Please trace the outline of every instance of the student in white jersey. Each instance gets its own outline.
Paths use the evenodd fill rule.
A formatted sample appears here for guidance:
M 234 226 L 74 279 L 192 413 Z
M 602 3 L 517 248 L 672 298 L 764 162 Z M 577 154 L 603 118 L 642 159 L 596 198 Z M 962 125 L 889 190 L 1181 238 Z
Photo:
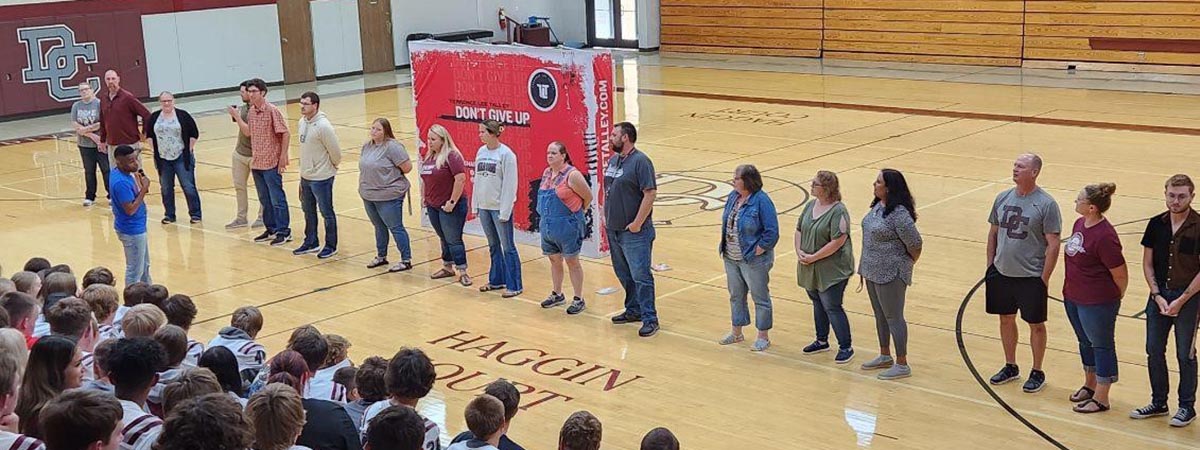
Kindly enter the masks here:
M 41 450 L 45 448 L 39 440 L 17 433 L 16 426 L 20 420 L 15 413 L 20 385 L 19 363 L 13 355 L 3 354 L 0 358 L 0 450 Z
M 348 402 L 348 391 L 346 386 L 335 381 L 335 375 L 339 369 L 353 366 L 347 355 L 351 343 L 342 336 L 330 334 L 323 337 L 328 345 L 328 355 L 321 368 L 316 371 L 309 383 L 307 397 L 333 401 L 343 405 Z
M 388 369 L 385 375 L 385 384 L 389 397 L 387 401 L 380 401 L 370 406 L 364 414 L 362 435 L 366 438 L 371 434 L 371 420 L 389 406 L 403 406 L 415 409 L 420 399 L 426 396 L 432 389 L 436 376 L 435 369 L 431 361 L 421 350 L 407 347 L 397 352 L 389 362 Z M 424 417 L 425 427 L 425 437 L 422 450 L 441 450 L 440 429 L 436 423 Z
M 122 450 L 150 450 L 163 430 L 163 421 L 146 411 L 146 401 L 158 378 L 157 371 L 166 364 L 166 356 L 162 346 L 151 338 L 138 337 L 120 339 L 114 344 L 106 364 L 110 378 L 115 388 L 115 393 L 123 409 Z
M 520 258 L 514 243 L 513 210 L 520 181 L 516 157 L 512 150 L 499 139 L 503 130 L 502 124 L 494 120 L 487 120 L 479 125 L 479 136 L 482 143 L 475 157 L 474 183 L 472 197 L 472 210 L 477 214 L 488 241 L 491 265 L 487 284 L 479 288 L 481 292 L 504 289 L 502 297 L 508 298 L 520 295 L 523 290 Z
M 230 326 L 224 328 L 219 331 L 218 336 L 209 342 L 208 348 L 219 346 L 227 348 L 234 354 L 238 361 L 239 371 L 245 385 L 254 380 L 265 364 L 265 348 L 256 342 L 255 338 L 263 326 L 263 317 L 260 311 L 255 306 L 244 306 L 236 309 L 231 318 Z

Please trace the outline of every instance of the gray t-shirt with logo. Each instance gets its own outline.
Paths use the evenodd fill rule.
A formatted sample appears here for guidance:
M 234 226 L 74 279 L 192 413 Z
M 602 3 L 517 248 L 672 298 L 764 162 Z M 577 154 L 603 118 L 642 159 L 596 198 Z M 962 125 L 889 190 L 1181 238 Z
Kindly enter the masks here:
M 1045 265 L 1045 256 L 1048 243 L 1044 234 L 1060 234 L 1062 221 L 1059 207 L 1054 199 L 1040 187 L 1024 196 L 1019 196 L 1015 187 L 998 194 L 989 215 L 989 223 L 998 227 L 996 255 L 993 264 L 1002 275 L 1010 277 L 1041 277 Z
M 642 151 L 634 149 L 627 156 L 611 155 L 604 173 L 606 193 L 604 208 L 605 227 L 610 230 L 623 230 L 635 220 L 642 201 L 645 196 L 644 190 L 656 188 L 656 177 L 652 162 Z M 648 229 L 653 227 L 652 218 L 648 216 L 642 229 Z
M 81 100 L 74 102 L 71 108 L 71 117 L 74 122 L 86 127 L 97 122 L 99 118 L 100 108 L 100 101 L 97 97 L 90 102 L 85 102 Z M 78 146 L 86 148 L 98 148 L 97 143 L 91 139 L 83 136 L 78 136 Z

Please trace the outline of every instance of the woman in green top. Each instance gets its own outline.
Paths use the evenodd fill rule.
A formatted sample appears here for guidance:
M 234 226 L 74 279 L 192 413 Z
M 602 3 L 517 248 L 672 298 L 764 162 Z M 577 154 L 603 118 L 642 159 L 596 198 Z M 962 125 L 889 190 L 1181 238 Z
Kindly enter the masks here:
M 805 289 L 813 304 L 816 329 L 816 340 L 803 349 L 803 353 L 812 354 L 828 351 L 830 347 L 828 337 L 831 326 L 837 338 L 839 349 L 834 361 L 839 364 L 848 363 L 853 357 L 850 327 L 846 314 L 842 306 L 844 293 L 849 279 L 854 273 L 854 260 L 852 246 L 848 235 L 849 214 L 841 199 L 837 175 L 829 171 L 819 171 L 812 183 L 812 194 L 815 199 L 806 205 L 798 222 L 795 237 L 795 249 L 798 256 L 798 285 Z

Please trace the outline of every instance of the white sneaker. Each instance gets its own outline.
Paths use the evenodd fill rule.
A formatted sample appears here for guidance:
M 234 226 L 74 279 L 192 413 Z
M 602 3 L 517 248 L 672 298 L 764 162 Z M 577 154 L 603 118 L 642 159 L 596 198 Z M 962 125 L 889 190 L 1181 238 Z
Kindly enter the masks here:
M 85 207 L 90 207 L 94 205 L 94 202 L 95 201 L 86 199 L 82 201 L 82 205 Z

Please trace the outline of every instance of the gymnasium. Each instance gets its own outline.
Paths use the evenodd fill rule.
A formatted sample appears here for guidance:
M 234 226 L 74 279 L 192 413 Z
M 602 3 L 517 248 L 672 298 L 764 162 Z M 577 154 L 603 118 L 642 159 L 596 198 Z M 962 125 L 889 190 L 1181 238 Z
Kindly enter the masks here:
M 1192 180 L 1200 168 L 1200 0 L 153 0 L 6 0 L 0 2 L 0 295 L 1 346 L 0 385 L 0 449 L 426 449 L 956 449 L 971 445 L 1033 449 L 1200 449 L 1195 407 L 1200 234 Z M 62 430 L 92 430 L 77 410 L 107 411 L 120 404 L 121 442 Z M 213 361 L 234 354 L 232 386 Z M 143 376 L 130 375 L 156 351 L 164 356 Z M 181 393 L 216 377 L 217 393 Z M 190 345 L 182 363 L 174 357 L 180 329 Z

